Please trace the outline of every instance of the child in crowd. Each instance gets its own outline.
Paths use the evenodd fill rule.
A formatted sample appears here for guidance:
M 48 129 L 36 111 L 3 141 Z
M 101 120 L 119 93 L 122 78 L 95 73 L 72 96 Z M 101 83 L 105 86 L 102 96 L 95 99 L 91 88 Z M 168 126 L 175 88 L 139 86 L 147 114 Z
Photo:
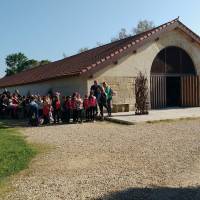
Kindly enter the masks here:
M 62 104 L 61 109 L 61 120 L 62 122 L 66 122 L 66 109 L 65 105 L 66 101 L 66 97 L 64 96 L 62 96 L 62 99 L 61 106 Z
M 29 124 L 33 126 L 37 126 L 39 125 L 38 110 L 39 112 L 38 105 L 35 101 L 35 100 L 34 96 L 31 96 L 30 101 L 30 105 L 29 103 L 30 108 L 29 113 Z
M 43 115 L 43 101 L 41 97 L 42 96 L 37 95 L 35 96 L 36 102 L 38 105 L 39 113 L 39 117 L 40 119 Z
M 43 100 L 43 120 L 44 118 L 43 124 L 49 124 L 50 122 L 50 117 L 51 105 L 49 101 L 48 102 L 48 97 L 44 97 Z
M 72 112 L 73 122 L 76 123 L 77 121 L 77 93 L 73 93 L 71 102 Z
M 83 106 L 85 111 L 85 115 L 86 121 L 89 121 L 90 119 L 90 111 L 89 102 L 88 95 L 85 95 L 84 101 L 83 102 Z
M 41 97 L 40 94 L 33 95 L 29 92 L 26 96 L 21 96 L 18 91 L 11 93 L 5 89 L 3 93 L 0 93 L 0 118 L 6 116 L 18 117 L 18 114 L 24 113 L 23 118 L 29 117 L 29 123 L 33 125 L 38 125 L 39 122 L 44 124 L 48 124 L 52 122 L 59 123 L 61 118 L 63 122 L 69 123 L 72 117 L 74 123 L 81 122 L 82 124 L 83 118 L 83 111 L 85 111 L 85 117 L 86 121 L 94 121 L 96 117 L 97 111 L 97 105 L 99 106 L 102 119 L 103 119 L 103 111 L 104 107 L 107 109 L 109 117 L 111 114 L 111 105 L 112 97 L 114 93 L 111 88 L 105 81 L 101 87 L 96 80 L 94 81 L 94 85 L 91 87 L 91 91 L 89 95 L 85 95 L 83 100 L 80 94 L 75 92 L 72 96 L 62 97 L 62 101 L 60 101 L 60 94 L 52 92 L 46 96 Z
M 70 121 L 72 109 L 72 101 L 71 96 L 67 96 L 65 103 L 66 117 L 66 122 L 69 123 Z
M 95 114 L 97 103 L 96 97 L 93 95 L 93 91 L 90 92 L 89 101 L 90 115 L 90 119 L 91 121 L 95 121 Z
M 57 94 L 55 96 L 54 95 L 52 100 L 53 114 L 52 112 L 53 116 L 54 124 L 57 122 L 58 124 L 60 120 L 61 106 L 61 104 L 59 99 L 59 95 Z
M 77 109 L 77 122 L 83 123 L 82 122 L 83 118 L 82 120 L 83 115 L 82 117 L 83 113 L 82 115 L 83 111 L 83 101 L 80 94 L 78 92 L 76 101 Z
M 18 111 L 19 101 L 17 96 L 16 93 L 13 93 L 10 104 L 11 112 L 12 119 L 13 118 L 18 118 L 17 111 Z

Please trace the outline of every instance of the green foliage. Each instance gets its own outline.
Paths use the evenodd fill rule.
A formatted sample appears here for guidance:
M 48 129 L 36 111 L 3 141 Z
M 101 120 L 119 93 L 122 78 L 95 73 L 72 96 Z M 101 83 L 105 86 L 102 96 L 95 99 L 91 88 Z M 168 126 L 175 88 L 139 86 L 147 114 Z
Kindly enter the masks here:
M 6 74 L 7 76 L 15 74 L 28 69 L 35 67 L 39 65 L 43 65 L 48 63 L 50 62 L 49 60 L 45 60 L 39 61 L 33 59 L 29 59 L 22 53 L 15 53 L 7 56 L 5 60 L 7 65 Z
M 50 63 L 50 61 L 48 60 L 41 60 L 39 63 L 39 65 L 44 65 Z
M 11 54 L 6 57 L 5 61 L 8 68 L 6 69 L 6 73 L 7 75 L 11 75 L 17 73 L 19 68 L 21 68 L 21 66 L 29 59 L 22 53 L 14 53 L 16 54 Z
M 28 60 L 24 62 L 20 65 L 18 67 L 16 72 L 18 73 L 25 70 L 29 69 L 38 65 L 39 65 L 39 62 L 33 59 L 29 60 Z
M 36 153 L 36 151 L 26 143 L 23 137 L 19 135 L 19 133 L 14 129 L 8 128 L 5 126 L 0 125 L 0 184 L 7 177 L 14 174 L 27 167 L 29 162 L 31 159 Z

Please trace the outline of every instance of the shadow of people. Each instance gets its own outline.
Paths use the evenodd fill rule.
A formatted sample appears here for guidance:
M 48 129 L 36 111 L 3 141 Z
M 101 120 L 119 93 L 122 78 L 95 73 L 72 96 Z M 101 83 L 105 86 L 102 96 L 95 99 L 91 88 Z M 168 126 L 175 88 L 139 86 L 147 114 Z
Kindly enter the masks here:
M 94 199 L 97 200 L 200 200 L 200 187 L 179 188 L 159 187 L 157 188 L 129 188 L 125 190 L 109 193 L 101 197 Z
M 3 129 L 13 128 L 20 127 L 27 127 L 28 125 L 26 121 L 22 120 L 5 119 L 1 119 L 0 122 L 0 128 Z

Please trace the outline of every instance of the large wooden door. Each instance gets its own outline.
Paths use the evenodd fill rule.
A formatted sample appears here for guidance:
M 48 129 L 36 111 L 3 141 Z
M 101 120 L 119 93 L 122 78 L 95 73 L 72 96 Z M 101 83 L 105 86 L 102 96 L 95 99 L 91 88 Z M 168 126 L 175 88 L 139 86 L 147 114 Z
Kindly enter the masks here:
M 166 97 L 166 78 L 167 77 L 163 76 L 152 75 L 150 78 L 150 92 L 151 104 L 151 108 L 153 109 L 157 109 L 166 107 L 166 102 L 167 104 Z
M 188 75 L 184 76 L 180 76 L 180 96 L 181 94 L 180 101 L 182 101 L 175 106 L 190 107 L 196 107 L 200 106 L 200 81 L 199 76 L 191 75 Z M 170 98 L 173 100 L 169 94 L 170 93 L 166 91 L 171 89 L 175 89 L 170 84 L 170 88 L 168 88 L 167 87 L 167 78 L 170 78 L 166 76 L 151 75 L 150 79 L 150 90 L 151 108 L 153 109 L 157 109 L 164 108 L 168 106 L 172 106 L 171 104 L 167 105 Z
M 185 107 L 193 107 L 200 106 L 199 95 L 200 95 L 200 91 L 199 83 L 200 85 L 199 76 L 189 75 L 191 76 L 182 76 L 181 79 L 181 105 Z
M 167 107 L 180 107 L 181 105 L 181 77 L 179 76 L 167 76 L 166 79 L 166 95 L 167 103 Z

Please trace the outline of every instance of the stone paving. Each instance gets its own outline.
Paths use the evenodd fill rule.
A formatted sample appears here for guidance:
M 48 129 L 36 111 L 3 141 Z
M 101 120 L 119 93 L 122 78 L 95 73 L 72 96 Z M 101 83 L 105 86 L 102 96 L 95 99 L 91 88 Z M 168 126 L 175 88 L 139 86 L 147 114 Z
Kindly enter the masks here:
M 151 122 L 163 120 L 170 120 L 188 118 L 199 118 L 200 116 L 200 107 L 196 107 L 194 108 L 174 108 L 166 109 L 154 110 L 150 110 L 148 115 L 135 115 L 135 112 L 127 112 L 117 113 L 113 113 L 112 117 L 108 118 L 106 118 L 107 120 L 124 124 L 134 124 L 142 122 Z

